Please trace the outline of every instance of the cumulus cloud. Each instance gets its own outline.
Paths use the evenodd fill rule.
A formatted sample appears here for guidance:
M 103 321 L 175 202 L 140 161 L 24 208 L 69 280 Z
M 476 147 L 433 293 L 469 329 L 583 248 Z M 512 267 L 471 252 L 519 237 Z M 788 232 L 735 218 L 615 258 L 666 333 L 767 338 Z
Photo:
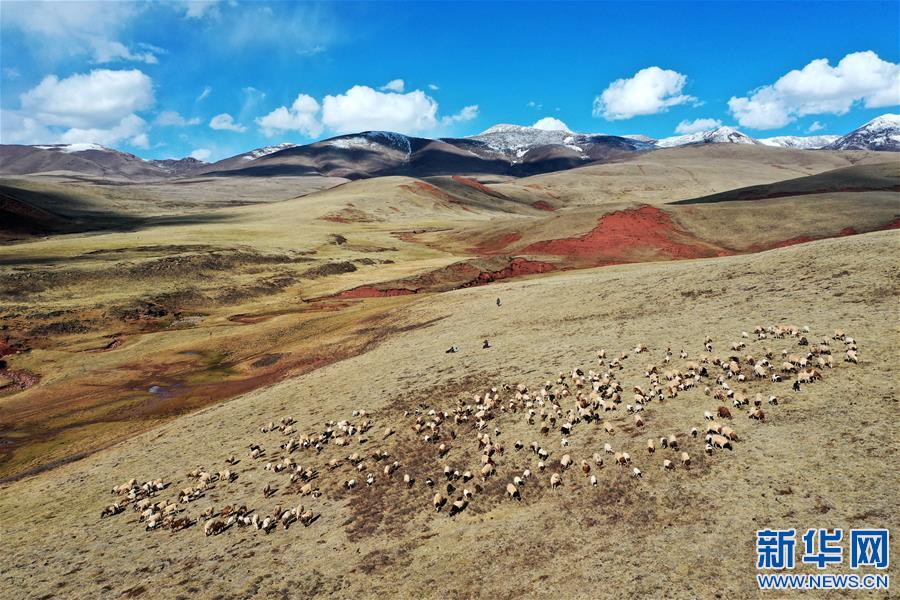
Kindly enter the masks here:
M 189 126 L 198 125 L 200 122 L 200 118 L 196 117 L 188 119 L 185 118 L 176 111 L 163 111 L 158 115 L 154 121 L 154 124 L 162 126 Z
M 876 108 L 900 104 L 900 65 L 883 60 L 873 51 L 849 53 L 833 66 L 825 58 L 814 60 L 799 70 L 793 70 L 778 79 L 775 83 L 761 87 L 751 92 L 748 96 L 731 98 L 728 103 L 731 112 L 742 126 L 757 129 L 770 129 L 782 127 L 805 115 L 818 114 L 846 114 L 854 104 L 860 103 L 867 108 Z
M 403 94 L 379 92 L 369 87 L 356 85 L 343 94 L 325 96 L 322 103 L 322 123 L 328 128 L 338 133 L 345 133 L 369 130 L 384 130 L 411 133 L 432 129 L 437 125 L 437 116 L 438 105 L 436 101 L 419 90 Z
M 215 130 L 227 130 L 241 133 L 246 131 L 246 127 L 235 122 L 232 116 L 227 113 L 222 113 L 213 117 L 210 121 L 209 126 Z
M 717 128 L 722 126 L 722 122 L 720 120 L 711 118 L 699 118 L 692 121 L 683 120 L 675 127 L 675 132 L 679 134 L 690 134 Z
M 402 93 L 405 88 L 405 83 L 403 79 L 395 79 L 390 81 L 379 89 L 383 91 Z
M 297 131 L 309 137 L 316 137 L 322 133 L 322 126 L 317 116 L 320 110 L 320 104 L 312 97 L 305 94 L 299 94 L 290 107 L 282 106 L 262 117 L 256 119 L 257 124 L 265 135 L 270 136 L 287 131 Z
M 4 143 L 98 143 L 108 145 L 125 142 L 138 147 L 149 147 L 146 122 L 135 113 L 151 107 L 155 102 L 152 80 L 139 70 L 127 70 L 119 71 L 99 69 L 61 79 L 54 75 L 48 75 L 36 86 L 20 95 L 20 109 L 3 111 L 2 124 L 2 138 Z
M 808 134 L 809 133 L 813 133 L 817 131 L 819 131 L 825 128 L 825 125 L 818 121 L 814 121 L 807 129 Z
M 202 161 L 206 161 L 211 155 L 211 150 L 204 148 L 198 148 L 190 153 L 190 157 Z
M 118 122 L 132 113 L 149 108 L 155 102 L 152 80 L 139 70 L 115 70 L 99 69 L 86 74 L 76 74 L 61 80 L 55 75 L 48 75 L 35 87 L 20 96 L 23 109 L 46 124 L 73 127 L 104 127 Z
M 438 101 L 419 90 L 404 93 L 379 91 L 370 87 L 357 85 L 352 87 L 342 94 L 326 95 L 320 102 L 306 94 L 299 94 L 290 107 L 282 106 L 255 120 L 264 135 L 270 136 L 286 131 L 296 131 L 315 138 L 326 130 L 338 134 L 377 130 L 384 130 L 410 134 L 431 131 L 439 127 L 472 120 L 478 116 L 479 105 L 466 105 L 459 112 L 438 118 Z
M 442 118 L 442 122 L 446 125 L 462 122 L 470 121 L 478 117 L 479 105 L 469 105 L 464 107 L 456 114 L 446 116 Z
M 563 121 L 553 117 L 545 117 L 540 119 L 532 125 L 533 128 L 548 131 L 562 131 L 569 132 L 571 131 Z
M 59 136 L 59 142 L 67 144 L 82 143 L 96 143 L 104 145 L 112 145 L 125 141 L 134 146 L 145 148 L 149 147 L 149 142 L 146 132 L 146 122 L 137 115 L 132 114 L 123 118 L 117 123 L 108 127 L 89 127 L 85 128 L 77 127 L 70 128 Z
M 594 101 L 593 110 L 594 116 L 601 116 L 609 120 L 619 120 L 641 115 L 648 115 L 664 112 L 670 107 L 697 100 L 682 93 L 687 80 L 686 76 L 675 71 L 663 69 L 654 65 L 638 71 L 632 78 L 614 80 Z

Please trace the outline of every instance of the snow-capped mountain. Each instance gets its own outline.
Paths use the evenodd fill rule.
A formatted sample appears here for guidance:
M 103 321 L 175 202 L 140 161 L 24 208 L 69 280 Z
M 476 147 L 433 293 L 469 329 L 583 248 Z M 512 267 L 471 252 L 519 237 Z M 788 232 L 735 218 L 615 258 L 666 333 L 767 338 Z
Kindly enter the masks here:
M 296 147 L 298 144 L 288 143 L 283 143 L 275 145 L 262 147 L 240 155 L 243 160 L 255 160 L 264 156 L 290 148 Z
M 632 152 L 652 149 L 652 145 L 638 139 L 596 134 L 575 133 L 565 129 L 548 129 L 506 124 L 498 124 L 474 136 L 469 136 L 463 140 L 477 143 L 470 149 L 482 155 L 485 150 L 505 157 L 515 162 L 526 160 L 529 153 L 540 148 L 556 146 L 560 152 L 567 152 L 583 160 L 594 160 L 598 149 L 606 150 L 613 145 Z M 453 139 L 444 141 L 454 143 Z
M 71 153 L 88 151 L 90 150 L 108 152 L 119 154 L 128 154 L 96 143 L 75 143 L 73 144 L 61 144 L 39 145 L 33 146 L 36 148 L 70 154 Z
M 827 145 L 823 149 L 836 150 L 862 150 L 885 151 L 900 151 L 900 115 L 888 113 L 875 118 L 857 129 Z
M 841 136 L 833 135 L 818 135 L 816 136 L 779 136 L 768 138 L 761 138 L 756 140 L 764 145 L 798 149 L 820 149 L 837 140 Z
M 726 126 L 722 126 L 715 129 L 684 135 L 670 137 L 658 140 L 655 145 L 660 148 L 665 148 L 688 145 L 697 144 L 730 143 L 739 144 L 757 144 L 761 143 L 734 128 Z

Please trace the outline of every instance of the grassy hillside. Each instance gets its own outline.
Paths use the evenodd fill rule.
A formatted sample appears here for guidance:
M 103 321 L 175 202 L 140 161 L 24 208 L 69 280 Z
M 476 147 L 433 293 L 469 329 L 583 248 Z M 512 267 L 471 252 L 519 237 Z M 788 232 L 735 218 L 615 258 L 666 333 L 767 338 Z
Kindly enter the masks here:
M 175 597 L 192 593 L 226 598 L 286 594 L 334 596 L 517 597 L 595 597 L 611 590 L 630 597 L 755 597 L 755 530 L 764 527 L 897 527 L 896 472 L 891 459 L 900 441 L 893 423 L 897 393 L 893 372 L 899 337 L 895 325 L 897 232 L 883 232 L 810 243 L 752 255 L 618 266 L 556 274 L 433 295 L 395 305 L 396 298 L 354 301 L 353 306 L 391 307 L 376 325 L 394 331 L 365 353 L 187 415 L 81 461 L 0 488 L 0 524 L 8 550 L 0 560 L 0 590 L 6 596 L 37 598 L 49 595 Z M 778 406 L 764 405 L 765 423 L 748 419 L 745 410 L 731 409 L 739 437 L 733 448 L 708 455 L 688 431 L 705 425 L 702 412 L 719 406 L 698 387 L 647 405 L 642 429 L 624 411 L 634 385 L 647 386 L 647 364 L 661 364 L 667 346 L 677 357 L 666 368 L 685 367 L 677 352 L 701 359 L 703 338 L 711 336 L 718 357 L 756 325 L 807 325 L 816 342 L 842 327 L 859 342 L 860 364 L 845 364 L 834 340 L 835 369 L 823 369 L 825 379 L 793 392 L 789 383 L 731 382 L 739 392 L 778 396 Z M 441 426 L 450 450 L 444 457 L 409 429 L 417 411 L 448 410 L 491 388 L 524 383 L 532 392 L 574 368 L 592 369 L 601 347 L 612 357 L 630 353 L 615 374 L 626 394 L 620 409 L 603 415 L 616 429 L 609 435 L 598 422 L 577 424 L 564 450 L 558 427 L 543 437 L 522 413 L 497 413 L 484 430 L 506 447 L 493 478 L 457 484 L 453 497 L 481 485 L 463 512 L 454 517 L 433 510 L 426 476 L 444 488 L 443 464 L 460 471 L 481 469 L 472 422 Z M 303 505 L 319 517 L 307 527 L 298 524 L 270 533 L 235 527 L 207 538 L 198 524 L 179 532 L 145 531 L 133 510 L 101 521 L 99 511 L 114 499 L 108 490 L 129 478 L 160 478 L 172 484 L 157 497 L 170 498 L 191 482 L 185 473 L 200 466 L 218 472 L 231 452 L 238 457 L 235 482 L 217 484 L 179 514 L 195 517 L 208 506 L 241 505 L 267 515 L 275 505 Z M 290 415 L 303 435 L 322 431 L 328 421 L 359 420 L 352 411 L 366 409 L 374 423 L 367 443 L 295 451 L 295 461 L 318 472 L 312 482 L 322 495 L 301 497 L 282 474 L 263 469 L 286 454 L 278 448 L 288 435 L 259 432 L 262 425 Z M 636 479 L 607 456 L 592 488 L 578 466 L 606 443 L 628 452 L 644 477 Z M 674 433 L 691 457 L 691 467 L 664 472 L 661 461 L 680 456 L 669 450 L 645 451 L 646 439 Z M 796 338 L 750 341 L 740 355 L 801 351 Z M 527 467 L 535 474 L 521 489 L 522 502 L 504 498 L 506 483 Z M 537 442 L 551 453 L 543 473 L 529 450 L 515 451 L 516 439 Z M 347 491 L 342 482 L 373 472 L 376 483 Z M 342 459 L 356 450 L 365 457 L 361 474 Z M 261 443 L 267 452 L 261 461 L 249 458 L 248 444 Z M 382 466 L 396 459 L 401 466 L 393 478 L 383 475 Z M 572 469 L 562 472 L 558 462 L 565 451 L 576 461 Z M 563 486 L 551 491 L 549 477 L 561 470 Z M 368 458 L 376 449 L 389 452 L 385 462 Z M 266 483 L 278 488 L 273 498 L 262 497 Z M 411 488 L 400 482 L 403 472 L 416 478 Z M 647 354 L 633 355 L 636 344 L 647 344 Z M 382 440 L 385 426 L 397 432 Z

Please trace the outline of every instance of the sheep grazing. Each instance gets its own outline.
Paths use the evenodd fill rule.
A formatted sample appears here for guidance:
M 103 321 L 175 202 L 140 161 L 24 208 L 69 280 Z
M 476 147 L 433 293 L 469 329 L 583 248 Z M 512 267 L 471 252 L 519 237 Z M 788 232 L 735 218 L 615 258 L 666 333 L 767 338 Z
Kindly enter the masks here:
M 690 433 L 691 437 L 695 438 L 698 437 L 699 433 L 698 429 L 696 427 L 692 427 L 690 431 Z
M 676 434 L 671 434 L 668 438 L 668 447 L 672 449 L 677 449 L 678 447 L 678 441 L 675 435 Z
M 614 453 L 613 452 L 613 448 L 612 450 L 611 444 L 607 443 L 604 444 L 604 449 L 605 453 L 610 454 Z
M 581 467 L 584 475 L 587 476 L 589 475 L 591 469 L 590 465 L 587 460 L 582 460 L 581 463 Z
M 598 453 L 594 453 L 592 457 L 593 460 L 596 466 L 603 466 L 603 460 L 600 454 Z
M 651 454 L 655 452 L 655 445 L 653 440 L 649 439 L 646 446 L 647 448 L 647 452 Z
M 714 420 L 714 415 L 709 411 L 704 411 L 704 419 L 710 421 Z
M 687 467 L 690 465 L 691 460 L 689 454 L 686 452 L 682 452 L 680 456 L 680 458 L 682 466 Z
M 403 480 L 404 484 L 408 487 L 412 487 L 413 483 L 411 476 L 407 473 L 408 474 L 404 474 Z
M 671 460 L 667 459 L 666 458 L 663 462 L 663 469 L 666 470 L 673 470 L 675 469 L 675 465 Z
M 719 418 L 724 418 L 731 419 L 732 416 L 729 410 L 726 406 L 720 406 L 717 410 L 717 414 Z
M 730 442 L 726 437 L 719 434 L 709 436 L 709 441 L 714 447 L 722 449 L 727 449 L 731 450 L 733 448 Z
M 635 467 L 634 467 L 632 471 L 632 476 L 636 478 L 640 478 L 642 477 L 642 473 L 639 468 Z
M 208 520 L 204 526 L 204 532 L 206 536 L 217 535 L 226 529 L 226 522 L 219 520 Z
M 101 519 L 107 517 L 113 516 L 120 513 L 124 511 L 124 507 L 118 503 L 114 503 L 102 509 L 100 516 Z
M 550 480 L 550 485 L 551 489 L 558 488 L 561 484 L 561 476 L 557 473 L 552 473 Z
M 568 454 L 564 454 L 560 460 L 560 464 L 561 468 L 565 470 L 566 469 L 572 464 L 572 460 L 570 455 Z
M 494 468 L 493 464 L 489 463 L 482 467 L 481 471 L 481 475 L 482 481 L 486 481 L 494 472 Z
M 591 486 L 597 486 L 598 482 L 597 478 L 595 475 L 591 475 L 590 478 L 590 482 Z
M 465 510 L 468 504 L 468 501 L 464 499 L 453 502 L 450 507 L 449 514 L 450 516 L 454 516 Z
M 604 422 L 604 427 L 605 431 L 609 434 L 614 434 L 614 429 L 610 422 Z
M 506 492 L 509 498 L 512 499 L 521 500 L 520 492 L 516 485 L 512 483 L 508 483 L 506 487 Z
M 765 421 L 765 413 L 761 409 L 757 408 L 749 412 L 749 418 L 754 420 Z
M 446 502 L 446 498 L 439 492 L 434 495 L 433 500 L 433 505 L 436 512 L 439 512 Z
M 639 415 L 635 415 L 634 418 L 634 423 L 636 427 L 642 427 L 644 426 L 644 422 L 641 416 Z
M 713 453 L 714 448 L 713 448 L 712 444 L 708 443 L 706 443 L 705 448 L 705 452 L 710 455 Z
M 858 354 L 856 350 L 851 349 L 846 351 L 845 362 L 850 362 L 854 364 L 858 364 L 859 360 L 858 358 Z

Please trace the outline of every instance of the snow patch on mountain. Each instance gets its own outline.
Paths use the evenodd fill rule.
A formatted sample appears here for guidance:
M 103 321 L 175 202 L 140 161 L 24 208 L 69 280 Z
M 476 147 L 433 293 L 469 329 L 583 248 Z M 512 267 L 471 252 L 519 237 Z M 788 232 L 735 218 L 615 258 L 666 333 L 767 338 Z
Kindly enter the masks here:
M 853 131 L 828 145 L 824 149 L 845 150 L 900 151 L 900 115 L 890 113 L 879 116 Z
M 298 146 L 297 144 L 289 143 L 282 143 L 276 145 L 268 146 L 256 149 L 246 153 L 241 157 L 246 160 L 255 160 L 270 154 Z
M 799 149 L 820 149 L 829 144 L 837 140 L 841 136 L 833 135 L 820 135 L 816 136 L 779 136 L 768 138 L 763 138 L 756 140 L 767 146 L 781 147 Z
M 758 141 L 734 128 L 726 126 L 722 126 L 715 129 L 684 135 L 665 138 L 657 141 L 655 146 L 663 148 L 697 144 L 728 143 L 743 144 L 759 144 Z

